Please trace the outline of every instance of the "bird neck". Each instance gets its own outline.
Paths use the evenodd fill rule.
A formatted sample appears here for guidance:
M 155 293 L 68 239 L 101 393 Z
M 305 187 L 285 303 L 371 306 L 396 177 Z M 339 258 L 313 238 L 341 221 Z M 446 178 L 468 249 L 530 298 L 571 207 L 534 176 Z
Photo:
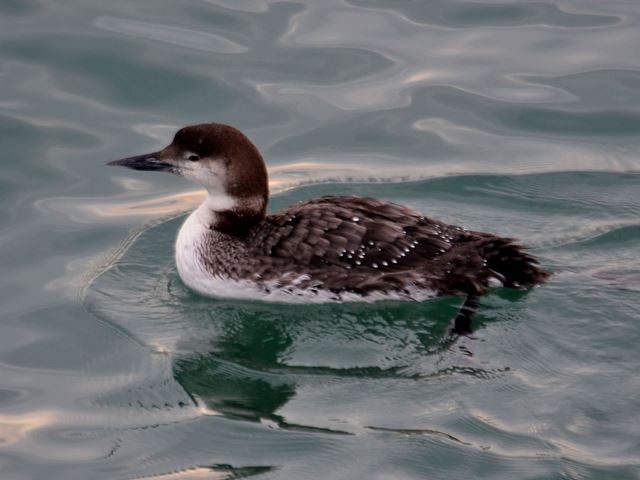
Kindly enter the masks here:
M 241 236 L 254 226 L 265 218 L 266 212 L 266 199 L 259 196 L 254 197 L 240 198 L 216 192 L 209 192 L 206 198 L 196 211 L 197 216 L 199 221 L 210 229 L 229 235 L 237 236 Z

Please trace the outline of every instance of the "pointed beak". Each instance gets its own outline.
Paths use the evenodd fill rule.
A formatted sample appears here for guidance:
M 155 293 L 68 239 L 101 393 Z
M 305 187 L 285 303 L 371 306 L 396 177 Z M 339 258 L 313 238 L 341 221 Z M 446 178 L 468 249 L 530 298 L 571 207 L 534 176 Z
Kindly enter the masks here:
M 130 157 L 109 162 L 106 164 L 112 166 L 122 166 L 136 170 L 151 171 L 173 171 L 174 166 L 159 159 L 161 152 L 155 152 L 153 153 Z

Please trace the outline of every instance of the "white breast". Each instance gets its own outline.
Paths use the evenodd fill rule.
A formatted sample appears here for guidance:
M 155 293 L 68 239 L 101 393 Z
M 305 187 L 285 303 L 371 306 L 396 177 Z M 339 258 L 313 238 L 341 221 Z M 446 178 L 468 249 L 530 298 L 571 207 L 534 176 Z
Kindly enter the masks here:
M 215 221 L 215 213 L 210 210 L 208 205 L 203 204 L 186 219 L 178 234 L 175 245 L 175 259 L 178 272 L 181 279 L 188 287 L 203 295 L 213 297 L 243 299 L 254 299 L 259 290 L 254 282 L 245 280 L 239 281 L 213 274 L 207 269 L 204 256 L 211 250 L 207 247 L 211 242 L 220 241 L 226 241 L 208 227 Z M 210 265 L 216 262 L 217 258 L 206 258 L 206 262 Z
M 201 254 L 206 237 L 210 231 L 208 227 L 200 221 L 197 209 L 185 220 L 178 234 L 175 245 L 175 259 L 178 272 L 183 282 L 189 287 L 204 295 L 212 295 L 209 291 L 212 275 L 206 271 L 205 266 L 202 261 Z

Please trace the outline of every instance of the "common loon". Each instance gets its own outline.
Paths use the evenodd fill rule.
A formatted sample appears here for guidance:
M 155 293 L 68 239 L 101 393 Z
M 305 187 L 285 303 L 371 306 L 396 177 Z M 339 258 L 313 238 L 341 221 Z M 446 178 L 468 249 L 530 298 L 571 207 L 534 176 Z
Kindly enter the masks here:
M 543 282 L 550 275 L 538 267 L 538 262 L 512 239 L 466 229 L 434 220 L 404 206 L 371 198 L 352 196 L 325 196 L 302 202 L 266 216 L 268 197 L 267 170 L 260 152 L 244 134 L 232 126 L 214 122 L 184 127 L 177 132 L 171 144 L 160 151 L 113 161 L 108 163 L 138 170 L 164 171 L 180 175 L 204 187 L 208 192 L 206 199 L 186 220 L 179 231 L 175 246 L 175 257 L 178 273 L 187 286 L 203 295 L 294 303 L 390 299 L 420 300 L 439 295 L 465 295 L 467 299 L 456 319 L 456 330 L 461 333 L 470 332 L 470 319 L 480 296 L 493 286 L 528 288 Z

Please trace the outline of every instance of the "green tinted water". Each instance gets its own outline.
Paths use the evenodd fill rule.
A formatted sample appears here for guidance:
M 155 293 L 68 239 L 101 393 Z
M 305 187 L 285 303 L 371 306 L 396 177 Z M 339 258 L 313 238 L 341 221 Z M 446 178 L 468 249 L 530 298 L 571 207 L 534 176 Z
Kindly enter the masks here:
M 0 475 L 1 479 L 268 478 L 277 479 L 640 478 L 640 385 L 636 347 L 640 339 L 640 181 L 637 152 L 640 141 L 640 66 L 634 51 L 640 40 L 640 8 L 628 2 L 523 2 L 401 1 L 298 2 L 156 1 L 95 3 L 24 0 L 0 4 L 0 130 L 2 137 L 0 180 L 0 266 Z M 200 194 L 174 176 L 106 169 L 105 161 L 162 147 L 179 125 L 210 120 L 229 122 L 245 130 L 265 154 L 272 178 L 272 210 L 321 194 L 359 194 L 391 199 L 446 221 L 522 239 L 555 275 L 547 285 L 525 294 L 500 289 L 482 299 L 474 336 L 450 343 L 446 334 L 461 299 L 443 298 L 420 304 L 390 302 L 362 305 L 293 306 L 207 299 L 192 294 L 178 279 L 172 259 L 173 240 L 186 211 L 197 203 Z

